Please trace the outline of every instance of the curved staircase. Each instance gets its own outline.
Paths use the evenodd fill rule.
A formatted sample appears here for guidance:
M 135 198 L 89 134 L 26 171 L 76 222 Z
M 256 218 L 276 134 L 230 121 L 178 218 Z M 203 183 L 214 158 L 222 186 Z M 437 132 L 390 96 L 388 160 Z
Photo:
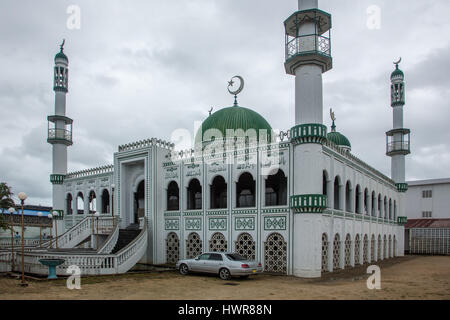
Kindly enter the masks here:
M 24 255 L 24 268 L 26 273 L 48 275 L 48 268 L 40 263 L 38 259 L 65 259 L 64 263 L 56 268 L 57 275 L 69 275 L 65 272 L 69 266 L 76 265 L 81 269 L 81 275 L 103 275 L 124 273 L 131 269 L 144 256 L 147 246 L 147 218 L 140 218 L 140 224 L 131 225 L 125 229 L 119 229 L 119 222 L 111 217 L 101 217 L 92 228 L 94 220 L 90 217 L 86 217 L 66 232 L 57 238 L 47 241 L 40 246 L 28 247 Z M 90 237 L 94 237 L 98 234 L 108 236 L 104 243 L 97 250 L 91 249 L 74 249 L 81 243 Z M 11 251 L 7 249 L 0 252 L 0 272 L 11 272 L 11 265 L 12 255 Z M 15 271 L 21 271 L 21 252 L 14 251 Z M 58 242 L 58 249 L 55 248 Z

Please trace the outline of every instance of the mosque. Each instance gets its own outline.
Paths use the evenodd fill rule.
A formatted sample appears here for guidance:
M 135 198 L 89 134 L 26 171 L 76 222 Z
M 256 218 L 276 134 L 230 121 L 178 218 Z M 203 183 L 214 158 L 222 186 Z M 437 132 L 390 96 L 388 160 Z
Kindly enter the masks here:
M 97 253 L 110 254 L 110 265 L 103 260 L 96 267 L 110 273 L 124 272 L 138 262 L 150 264 L 173 264 L 179 259 L 192 258 L 206 251 L 232 251 L 262 262 L 265 271 L 312 278 L 325 273 L 404 255 L 405 194 L 408 186 L 405 182 L 405 156 L 410 153 L 410 130 L 403 128 L 403 107 L 405 103 L 404 75 L 397 62 L 391 76 L 391 105 L 393 112 L 393 129 L 386 133 L 386 154 L 392 161 L 390 178 L 351 154 L 351 141 L 336 129 L 334 112 L 330 112 L 333 124 L 330 131 L 323 123 L 322 74 L 332 69 L 331 40 L 332 16 L 318 8 L 318 0 L 299 0 L 299 9 L 285 20 L 285 72 L 295 78 L 295 125 L 285 132 L 275 133 L 269 121 L 253 110 L 239 105 L 237 95 L 243 90 L 244 80 L 237 75 L 229 82 L 228 91 L 235 96 L 235 104 L 212 113 L 205 119 L 196 135 L 194 149 L 176 152 L 172 143 L 156 138 L 120 145 L 113 156 L 114 164 L 76 172 L 67 172 L 67 148 L 73 144 L 72 120 L 66 116 L 66 95 L 68 91 L 68 58 L 62 48 L 55 58 L 54 78 L 55 114 L 48 117 L 48 140 L 53 150 L 53 171 L 50 178 L 53 188 L 53 210 L 60 213 L 57 225 L 61 247 L 78 246 L 84 241 L 79 235 L 88 230 L 86 237 L 101 236 L 95 246 Z M 97 222 L 111 218 L 115 222 L 109 232 L 95 231 L 94 212 Z M 86 261 L 84 270 L 90 270 Z

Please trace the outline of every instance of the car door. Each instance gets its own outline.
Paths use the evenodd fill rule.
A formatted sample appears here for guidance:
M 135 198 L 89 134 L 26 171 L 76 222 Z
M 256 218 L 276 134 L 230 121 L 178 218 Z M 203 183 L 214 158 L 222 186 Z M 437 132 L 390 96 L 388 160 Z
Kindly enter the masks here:
M 205 253 L 207 254 L 203 254 L 194 259 L 191 264 L 191 270 L 195 272 L 200 272 L 204 271 L 205 267 L 205 262 L 208 261 L 209 257 L 209 254 Z
M 222 254 L 218 253 L 211 253 L 205 265 L 205 272 L 212 273 L 218 273 L 220 269 L 223 265 L 223 259 Z

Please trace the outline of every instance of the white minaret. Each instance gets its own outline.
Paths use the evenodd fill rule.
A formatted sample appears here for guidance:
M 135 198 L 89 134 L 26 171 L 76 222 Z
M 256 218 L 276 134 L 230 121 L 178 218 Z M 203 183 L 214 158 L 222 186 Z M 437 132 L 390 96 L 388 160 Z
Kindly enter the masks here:
M 48 137 L 47 142 L 52 144 L 52 156 L 53 169 L 50 177 L 50 181 L 53 185 L 53 211 L 60 211 L 60 215 L 65 214 L 65 196 L 63 184 L 67 171 L 67 147 L 72 145 L 72 119 L 66 117 L 66 95 L 68 91 L 68 57 L 63 53 L 64 40 L 60 48 L 60 52 L 56 54 L 55 58 L 54 77 L 54 84 L 53 89 L 55 92 L 55 114 L 48 117 Z M 62 234 L 63 228 L 62 220 L 58 220 L 58 234 Z
M 331 15 L 318 9 L 318 0 L 299 0 L 299 10 L 293 14 L 284 22 L 286 37 L 286 55 L 285 68 L 287 73 L 295 76 L 295 125 L 291 130 L 291 140 L 294 151 L 294 182 L 293 195 L 290 200 L 290 205 L 294 213 L 293 238 L 292 274 L 301 277 L 321 277 L 321 249 L 319 245 L 321 241 L 321 214 L 327 206 L 327 197 L 322 194 L 322 179 L 323 165 L 322 144 L 326 141 L 327 129 L 323 124 L 323 107 L 322 74 L 332 68 L 330 29 L 331 29 Z

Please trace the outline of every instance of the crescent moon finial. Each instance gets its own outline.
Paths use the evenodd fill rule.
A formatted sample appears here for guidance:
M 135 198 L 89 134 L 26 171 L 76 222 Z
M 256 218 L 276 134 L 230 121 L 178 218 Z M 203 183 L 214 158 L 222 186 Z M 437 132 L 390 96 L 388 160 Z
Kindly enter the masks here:
M 60 46 L 61 53 L 63 51 L 65 42 L 65 39 L 63 39 L 63 41 L 61 45 Z
M 401 56 L 397 62 L 394 62 L 394 66 L 395 64 L 397 68 L 398 66 L 402 60 Z
M 237 95 L 243 90 L 244 86 L 244 80 L 241 76 L 237 75 L 233 77 L 232 77 L 230 81 L 228 83 L 228 88 L 227 88 L 229 93 L 235 96 L 235 105 L 237 105 Z M 238 89 L 233 91 L 229 89 L 231 88 L 229 87 L 233 87 L 234 83 L 233 79 L 239 79 L 240 83 L 240 84 Z

